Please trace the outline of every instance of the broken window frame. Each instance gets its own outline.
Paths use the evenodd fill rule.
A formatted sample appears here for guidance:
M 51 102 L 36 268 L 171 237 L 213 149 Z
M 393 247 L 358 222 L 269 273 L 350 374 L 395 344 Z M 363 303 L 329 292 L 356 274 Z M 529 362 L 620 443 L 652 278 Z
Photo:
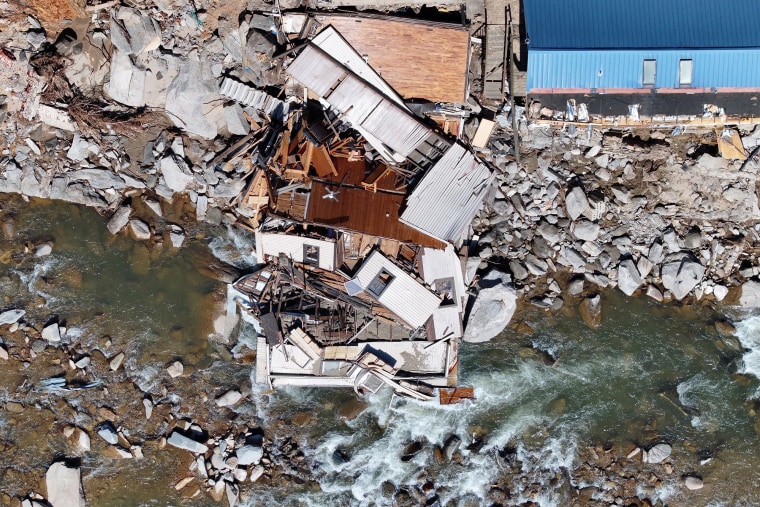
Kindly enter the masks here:
M 656 73 L 657 59 L 643 59 L 642 76 L 642 82 L 644 87 L 654 87 L 656 82 Z
M 379 298 L 396 277 L 383 267 L 373 278 L 367 286 L 365 291 L 374 297 Z
M 679 87 L 683 88 L 687 88 L 692 87 L 693 79 L 693 59 L 679 59 L 678 77 Z
M 303 243 L 303 263 L 308 265 L 319 266 L 320 250 L 320 246 Z

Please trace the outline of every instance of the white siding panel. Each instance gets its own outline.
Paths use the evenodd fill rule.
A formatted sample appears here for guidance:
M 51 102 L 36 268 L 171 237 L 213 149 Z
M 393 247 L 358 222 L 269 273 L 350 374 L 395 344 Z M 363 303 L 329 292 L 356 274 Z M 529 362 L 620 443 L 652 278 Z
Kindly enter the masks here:
M 400 268 L 390 261 L 377 251 L 374 251 L 364 262 L 356 274 L 356 278 L 365 290 L 370 283 L 383 268 L 394 277 L 382 293 L 378 299 L 380 303 L 399 317 L 413 328 L 422 327 L 440 304 L 440 299 Z
M 284 253 L 294 261 L 304 263 L 303 250 L 304 245 L 311 245 L 319 247 L 319 267 L 323 269 L 333 271 L 335 268 L 335 258 L 336 244 L 333 242 L 291 235 L 259 232 L 257 235 L 257 249 L 261 249 L 256 253 L 260 256 L 263 254 L 268 256 L 277 257 L 280 253 Z
M 399 219 L 405 223 L 441 240 L 455 242 L 459 240 L 465 229 L 470 223 L 481 206 L 486 191 L 493 180 L 494 175 L 486 165 L 478 161 L 473 154 L 460 144 L 454 144 L 423 178 L 413 191 L 407 202 L 407 208 Z
M 306 87 L 310 89 L 320 96 L 324 96 L 347 74 L 343 67 L 319 50 L 311 46 L 306 46 L 296 59 L 291 63 L 287 70 L 290 75 Z

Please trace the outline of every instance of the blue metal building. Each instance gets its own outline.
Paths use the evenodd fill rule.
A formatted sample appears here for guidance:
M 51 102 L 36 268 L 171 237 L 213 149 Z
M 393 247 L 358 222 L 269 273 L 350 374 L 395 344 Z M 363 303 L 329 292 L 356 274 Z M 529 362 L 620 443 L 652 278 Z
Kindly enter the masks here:
M 527 94 L 546 103 L 563 103 L 569 97 L 584 97 L 602 113 L 624 113 L 630 103 L 644 104 L 644 114 L 696 114 L 704 103 L 718 103 L 725 97 L 729 114 L 753 114 L 757 106 L 757 95 L 760 91 L 760 0 L 571 0 L 523 0 L 528 39 Z

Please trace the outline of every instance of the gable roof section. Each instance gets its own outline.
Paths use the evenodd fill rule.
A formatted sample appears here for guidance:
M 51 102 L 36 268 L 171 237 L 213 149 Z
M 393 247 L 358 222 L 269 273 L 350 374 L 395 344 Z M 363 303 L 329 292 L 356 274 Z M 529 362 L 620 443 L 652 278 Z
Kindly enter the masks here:
M 437 154 L 439 146 L 448 144 L 445 140 L 402 107 L 344 66 L 315 44 L 309 43 L 293 61 L 286 71 L 295 79 L 318 95 L 349 122 L 358 131 L 389 161 L 399 163 L 408 159 L 418 159 L 421 154 L 423 158 Z
M 423 177 L 407 200 L 407 207 L 399 218 L 402 222 L 443 241 L 457 242 L 480 208 L 487 190 L 494 178 L 494 173 L 461 144 L 455 143 Z
M 530 49 L 636 49 L 659 48 L 741 48 L 760 47 L 760 31 L 757 27 L 757 21 L 760 17 L 760 2 L 741 0 L 638 0 L 524 0 L 524 5 Z
M 399 267 L 377 251 L 373 251 L 363 262 L 355 277 L 365 291 L 376 276 L 383 270 L 387 271 L 393 278 L 388 284 L 376 300 L 386 308 L 398 316 L 412 328 L 417 328 L 424 325 L 441 303 L 440 299 Z

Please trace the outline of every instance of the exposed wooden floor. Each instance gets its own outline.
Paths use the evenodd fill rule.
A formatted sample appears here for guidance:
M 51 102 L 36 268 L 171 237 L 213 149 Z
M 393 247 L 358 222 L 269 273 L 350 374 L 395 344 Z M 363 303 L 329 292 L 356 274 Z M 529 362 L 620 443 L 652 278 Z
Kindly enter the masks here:
M 338 202 L 323 197 L 327 194 L 325 187 L 335 192 L 337 185 L 313 181 L 306 217 L 306 221 L 332 227 L 346 229 L 372 235 L 435 248 L 444 248 L 445 244 L 404 224 L 399 221 L 400 209 L 404 200 L 404 195 L 369 191 L 343 185 L 337 194 Z
M 332 24 L 360 55 L 365 56 L 369 64 L 404 98 L 421 98 L 441 102 L 462 102 L 466 100 L 468 67 L 468 55 L 470 47 L 469 32 L 465 27 L 451 24 L 435 23 L 406 19 L 320 13 L 314 17 L 323 25 Z

